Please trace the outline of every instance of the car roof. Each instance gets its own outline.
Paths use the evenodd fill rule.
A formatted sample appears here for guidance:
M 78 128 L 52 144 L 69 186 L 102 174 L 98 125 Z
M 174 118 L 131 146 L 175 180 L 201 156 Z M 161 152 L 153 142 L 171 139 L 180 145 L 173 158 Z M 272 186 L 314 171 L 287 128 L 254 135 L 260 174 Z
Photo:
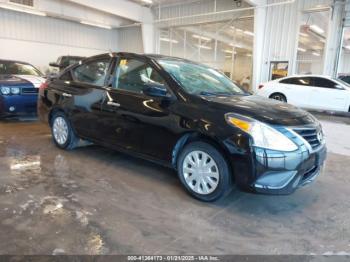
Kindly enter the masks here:
M 143 54 L 127 52 L 110 52 L 112 53 L 108 53 L 100 54 L 95 56 L 89 57 L 86 58 L 86 60 L 94 59 L 96 58 L 109 56 L 111 57 L 124 56 L 128 56 L 138 58 L 148 59 L 155 60 L 162 59 L 175 60 L 192 62 L 194 62 L 186 59 L 181 58 L 157 54 Z
M 86 58 L 83 56 L 78 56 L 64 55 L 65 56 L 60 56 L 60 58 Z
M 311 74 L 304 74 L 302 75 L 292 75 L 278 79 L 278 80 L 289 79 L 287 78 L 298 77 L 315 77 L 328 79 L 332 79 L 333 78 L 327 75 L 323 75 Z

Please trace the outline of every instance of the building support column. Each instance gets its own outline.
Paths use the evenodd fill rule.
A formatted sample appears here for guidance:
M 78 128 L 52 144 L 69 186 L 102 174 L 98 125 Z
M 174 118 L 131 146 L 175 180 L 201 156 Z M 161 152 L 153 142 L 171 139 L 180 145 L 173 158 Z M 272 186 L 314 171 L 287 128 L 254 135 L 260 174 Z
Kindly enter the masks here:
M 142 36 L 144 53 L 146 53 L 150 54 L 155 53 L 155 27 L 153 23 L 143 23 L 141 26 Z
M 323 74 L 331 76 L 336 77 L 338 67 L 339 57 L 341 51 L 342 45 L 343 19 L 345 14 L 345 10 L 344 1 L 340 0 L 336 0 L 334 4 L 329 25 L 329 31 L 327 39 L 327 44 L 325 50 L 324 63 L 324 67 Z
M 263 0 L 259 1 L 255 1 L 258 2 L 254 11 L 254 36 L 253 59 L 253 65 L 252 84 L 251 88 L 254 93 L 261 82 L 262 78 L 262 72 L 263 58 L 265 35 L 265 28 L 267 9 L 266 7 L 258 7 L 261 6 L 266 5 L 267 0 Z

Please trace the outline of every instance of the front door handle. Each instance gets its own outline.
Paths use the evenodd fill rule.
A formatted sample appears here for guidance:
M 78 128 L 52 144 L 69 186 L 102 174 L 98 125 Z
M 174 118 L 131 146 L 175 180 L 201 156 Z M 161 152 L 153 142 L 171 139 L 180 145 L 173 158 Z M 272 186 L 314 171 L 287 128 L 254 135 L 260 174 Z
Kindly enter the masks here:
M 108 100 L 107 105 L 115 107 L 118 107 L 122 106 L 118 103 L 109 101 Z
M 68 93 L 63 93 L 62 95 L 65 97 L 72 97 L 72 95 Z

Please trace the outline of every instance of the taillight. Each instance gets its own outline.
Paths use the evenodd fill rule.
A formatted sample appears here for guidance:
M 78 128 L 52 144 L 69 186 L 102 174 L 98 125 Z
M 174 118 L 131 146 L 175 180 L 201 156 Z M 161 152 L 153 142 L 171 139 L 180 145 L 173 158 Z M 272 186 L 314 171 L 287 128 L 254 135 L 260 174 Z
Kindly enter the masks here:
M 39 88 L 41 90 L 46 89 L 48 87 L 49 83 L 50 82 L 46 81 L 42 83 Z
M 259 89 L 261 89 L 265 86 L 262 84 L 260 84 L 258 88 Z

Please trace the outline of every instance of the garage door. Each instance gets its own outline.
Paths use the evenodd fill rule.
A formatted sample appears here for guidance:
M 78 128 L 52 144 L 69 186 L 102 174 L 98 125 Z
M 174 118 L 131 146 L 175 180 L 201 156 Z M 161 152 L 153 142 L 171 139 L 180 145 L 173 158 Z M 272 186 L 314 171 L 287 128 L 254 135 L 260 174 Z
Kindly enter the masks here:
M 345 26 L 349 26 L 350 28 L 350 1 L 348 0 L 346 6 L 346 13 Z

